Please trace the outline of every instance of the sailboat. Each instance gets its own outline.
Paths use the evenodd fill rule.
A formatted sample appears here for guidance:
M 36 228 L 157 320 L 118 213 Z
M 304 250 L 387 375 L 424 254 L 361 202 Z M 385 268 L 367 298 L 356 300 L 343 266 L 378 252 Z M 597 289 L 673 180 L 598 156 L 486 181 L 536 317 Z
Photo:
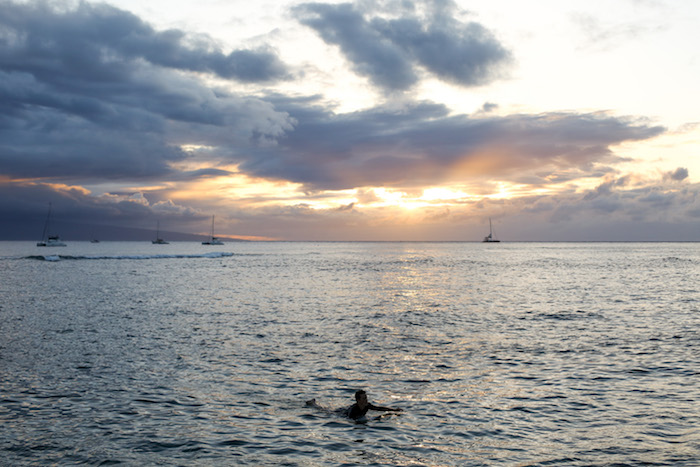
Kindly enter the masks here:
M 168 244 L 170 243 L 164 240 L 165 239 L 160 238 L 159 231 L 159 220 L 157 223 L 157 230 L 156 239 L 154 240 L 152 240 L 152 244 Z
M 490 229 L 489 230 L 489 234 L 485 237 L 484 238 L 482 242 L 485 243 L 489 243 L 500 242 L 500 240 L 494 238 L 492 226 L 491 218 L 489 218 L 489 225 Z
M 202 245 L 222 245 L 224 244 L 219 238 L 214 236 L 214 216 L 212 216 L 212 220 L 211 233 L 209 240 L 205 241 L 202 242 Z
M 42 235 L 42 240 L 36 244 L 40 247 L 63 247 L 67 246 L 64 242 L 63 243 L 58 235 L 51 235 L 50 230 L 50 226 L 51 212 L 52 206 L 49 202 L 49 209 L 47 217 Z

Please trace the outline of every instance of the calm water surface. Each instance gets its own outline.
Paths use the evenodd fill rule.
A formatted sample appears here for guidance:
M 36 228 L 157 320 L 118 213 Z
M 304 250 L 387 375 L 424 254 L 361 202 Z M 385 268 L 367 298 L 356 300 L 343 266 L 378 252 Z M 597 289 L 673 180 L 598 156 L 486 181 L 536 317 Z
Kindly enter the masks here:
M 354 243 L 230 243 L 221 247 L 195 244 L 71 243 L 65 248 L 39 249 L 31 243 L 0 243 L 0 465 L 92 464 L 183 465 L 700 465 L 700 244 Z M 366 389 L 374 403 L 402 407 L 405 412 L 357 423 L 304 405 L 311 398 L 330 408 L 348 406 L 358 388 Z

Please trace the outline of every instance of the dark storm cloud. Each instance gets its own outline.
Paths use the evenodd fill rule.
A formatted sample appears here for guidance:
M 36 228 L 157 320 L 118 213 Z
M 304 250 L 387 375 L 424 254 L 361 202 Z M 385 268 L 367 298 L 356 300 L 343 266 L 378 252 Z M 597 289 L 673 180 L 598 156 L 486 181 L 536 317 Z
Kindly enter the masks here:
M 49 178 L 65 180 L 136 179 L 174 176 L 171 163 L 189 157 L 179 148 L 179 144 L 210 144 L 233 145 L 246 144 L 250 139 L 269 140 L 291 128 L 290 119 L 261 100 L 216 92 L 182 71 L 210 71 L 244 80 L 280 77 L 278 64 L 269 52 L 236 51 L 225 57 L 204 38 L 197 44 L 180 31 L 157 32 L 133 15 L 109 6 L 80 3 L 76 9 L 57 10 L 45 2 L 22 4 L 0 2 L 0 165 L 3 175 L 26 178 Z
M 343 189 L 367 186 L 418 186 L 484 178 L 518 181 L 527 177 L 530 183 L 548 183 L 563 170 L 577 170 L 571 178 L 599 175 L 606 172 L 605 164 L 611 164 L 620 160 L 609 148 L 624 141 L 644 140 L 661 134 L 664 128 L 602 114 L 584 114 L 554 113 L 487 118 L 473 118 L 463 115 L 450 115 L 448 109 L 441 105 L 430 103 L 420 103 L 400 108 L 380 107 L 354 113 L 335 115 L 320 108 L 314 109 L 306 101 L 301 108 L 289 99 L 273 99 L 276 107 L 287 111 L 299 121 L 294 131 L 281 138 L 273 149 L 253 151 L 243 159 L 242 169 L 259 176 L 285 179 L 305 184 L 311 189 Z
M 362 11 L 358 6 L 348 3 L 338 5 L 318 3 L 309 3 L 298 6 L 294 11 L 300 22 L 316 31 L 326 43 L 337 45 L 358 74 L 368 77 L 373 84 L 388 90 L 406 90 L 418 82 L 419 78 L 414 66 L 419 65 L 442 80 L 465 86 L 473 86 L 487 83 L 497 77 L 501 68 L 510 61 L 510 54 L 487 29 L 475 22 L 462 22 L 455 18 L 457 7 L 451 2 L 437 2 L 429 5 L 426 17 L 418 17 L 412 11 L 397 19 L 371 18 L 372 11 Z
M 272 50 L 263 48 L 256 50 L 237 50 L 225 55 L 210 37 L 203 35 L 193 36 L 179 30 L 155 31 L 151 26 L 132 14 L 104 4 L 79 3 L 76 9 L 63 11 L 52 8 L 50 3 L 44 1 L 26 4 L 0 3 L 0 23 L 4 30 L 2 37 L 3 48 L 2 61 L 4 69 L 27 72 L 49 78 L 52 71 L 59 71 L 58 80 L 71 68 L 81 80 L 108 81 L 129 75 L 134 60 L 143 60 L 155 65 L 177 69 L 213 73 L 225 78 L 249 82 L 277 80 L 289 77 L 285 67 Z

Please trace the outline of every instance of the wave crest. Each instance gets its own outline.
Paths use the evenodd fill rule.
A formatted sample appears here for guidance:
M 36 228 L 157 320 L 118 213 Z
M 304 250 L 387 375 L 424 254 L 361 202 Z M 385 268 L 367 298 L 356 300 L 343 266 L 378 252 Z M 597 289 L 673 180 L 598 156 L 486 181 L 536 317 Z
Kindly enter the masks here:
M 32 255 L 25 258 L 30 259 L 48 261 L 75 260 L 142 260 L 165 259 L 177 259 L 200 258 L 217 258 L 234 256 L 232 252 L 211 252 L 199 254 L 182 254 L 128 255 L 83 255 L 79 256 L 71 255 Z

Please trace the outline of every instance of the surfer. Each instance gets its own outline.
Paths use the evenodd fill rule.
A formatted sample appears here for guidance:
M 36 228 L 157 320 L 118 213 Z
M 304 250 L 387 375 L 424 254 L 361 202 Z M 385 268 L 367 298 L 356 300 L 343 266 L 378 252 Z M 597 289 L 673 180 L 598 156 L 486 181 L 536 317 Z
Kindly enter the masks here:
M 362 390 L 355 391 L 355 398 L 356 402 L 347 408 L 335 410 L 335 412 L 352 419 L 357 420 L 363 418 L 369 410 L 385 412 L 400 412 L 404 409 L 398 408 L 376 406 L 368 402 L 366 391 Z M 324 408 L 317 404 L 315 398 L 306 402 L 306 406 L 311 406 L 323 409 Z

